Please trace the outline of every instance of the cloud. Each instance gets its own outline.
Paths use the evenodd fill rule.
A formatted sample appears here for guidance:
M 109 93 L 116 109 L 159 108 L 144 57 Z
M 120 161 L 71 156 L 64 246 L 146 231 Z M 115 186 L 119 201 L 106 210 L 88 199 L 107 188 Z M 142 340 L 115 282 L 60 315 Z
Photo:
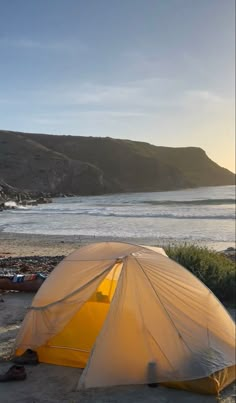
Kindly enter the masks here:
M 86 45 L 78 41 L 68 41 L 70 40 L 62 41 L 40 41 L 34 40 L 27 38 L 12 38 L 4 37 L 0 39 L 0 48 L 16 48 L 28 50 L 37 50 L 41 49 L 42 50 L 65 51 L 73 51 L 77 50 L 84 51 L 87 49 Z
M 133 118 L 151 118 L 159 116 L 164 118 L 183 114 L 194 114 L 199 116 L 204 112 L 208 111 L 212 112 L 220 110 L 221 107 L 228 108 L 231 104 L 228 100 L 220 95 L 209 90 L 188 89 L 178 82 L 163 79 L 156 77 L 154 78 L 136 79 L 121 83 L 116 82 L 109 84 L 88 81 L 86 82 L 69 82 L 59 83 L 43 88 L 26 89 L 11 96 L 8 93 L 7 104 L 12 98 L 12 105 L 18 105 L 23 111 L 26 105 L 31 105 L 32 110 L 37 110 L 43 113 L 42 119 L 49 119 L 47 123 L 52 119 L 54 125 L 54 118 L 68 120 L 85 119 L 106 120 L 128 120 L 132 121 Z
M 142 110 L 149 111 L 161 109 L 176 108 L 185 108 L 192 105 L 201 104 L 212 106 L 216 106 L 229 103 L 231 100 L 208 90 L 187 90 L 178 85 L 178 83 L 158 78 L 130 81 L 121 85 L 101 85 L 89 83 L 80 85 L 76 88 L 76 86 L 71 90 L 67 90 L 61 94 L 61 98 L 74 105 L 81 106 L 92 106 L 112 108 L 128 107 L 132 110 Z
M 224 103 L 229 100 L 217 94 L 207 90 L 189 90 L 185 92 L 186 99 L 190 101 L 197 102 L 217 103 Z
M 78 105 L 115 105 L 113 104 L 120 105 L 126 103 L 134 102 L 140 94 L 140 88 L 131 86 L 122 85 L 118 86 L 114 85 L 101 85 L 88 83 L 80 85 L 77 90 L 67 91 L 65 94 L 67 99 Z
M 31 120 L 35 123 L 42 125 L 42 124 L 53 125 L 63 122 L 79 121 L 91 121 L 112 120 L 129 119 L 143 118 L 152 116 L 152 114 L 150 113 L 121 110 L 120 111 L 104 110 L 87 110 L 85 111 L 65 111 L 59 114 L 55 113 L 51 115 L 47 113 L 49 112 L 39 114 L 34 117 L 31 117 Z
M 151 78 L 129 81 L 117 84 L 103 84 L 91 82 L 65 83 L 64 85 L 60 84 L 55 87 L 44 90 L 40 90 L 38 94 L 45 102 L 58 104 L 62 104 L 70 106 L 75 106 L 87 108 L 95 108 L 93 107 L 120 110 L 118 109 L 130 108 L 135 111 L 138 107 L 141 111 L 149 109 L 152 110 L 159 106 L 168 106 L 168 101 L 172 104 L 173 97 L 171 96 L 175 90 L 175 85 L 167 80 L 162 79 L 155 77 L 157 78 Z
M 50 107 L 61 108 L 59 107 L 70 108 L 79 107 L 77 108 L 82 110 L 98 108 L 96 109 L 118 110 L 123 109 L 129 106 L 136 107 L 143 107 L 145 102 L 147 102 L 147 95 L 144 94 L 145 90 L 142 86 L 138 86 L 137 84 L 109 85 L 100 84 L 89 82 L 85 83 L 81 82 L 79 83 L 60 83 L 43 88 L 29 88 L 14 94 L 14 99 L 12 94 L 13 102 L 20 102 L 22 100 L 35 104 L 41 104 Z M 8 99 L 12 98 L 8 94 Z

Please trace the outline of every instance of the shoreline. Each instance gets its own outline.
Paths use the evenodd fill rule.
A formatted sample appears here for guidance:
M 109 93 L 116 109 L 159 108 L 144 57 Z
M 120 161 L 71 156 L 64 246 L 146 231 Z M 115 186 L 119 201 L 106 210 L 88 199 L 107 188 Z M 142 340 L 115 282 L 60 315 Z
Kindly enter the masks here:
M 204 246 L 217 251 L 221 251 L 225 250 L 229 247 L 235 247 L 234 242 L 209 242 L 198 240 L 181 240 L 170 238 L 132 238 L 110 237 L 78 235 L 50 235 L 36 234 L 16 233 L 0 232 L 0 258 L 14 256 L 46 256 L 67 255 L 82 246 L 91 243 L 112 241 L 163 247 L 170 245 L 193 244 L 204 247 Z

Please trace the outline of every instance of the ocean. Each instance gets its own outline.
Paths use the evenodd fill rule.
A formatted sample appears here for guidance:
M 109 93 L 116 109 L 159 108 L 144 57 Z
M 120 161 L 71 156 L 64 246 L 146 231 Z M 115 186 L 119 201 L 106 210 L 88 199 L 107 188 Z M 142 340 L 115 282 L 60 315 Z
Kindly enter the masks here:
M 131 193 L 96 196 L 85 196 L 54 199 L 52 204 L 46 204 L 4 211 L 0 213 L 0 232 L 57 235 L 76 235 L 95 239 L 101 237 L 109 239 L 118 238 L 125 240 L 130 239 L 139 239 L 150 244 L 168 243 L 172 241 L 202 243 L 217 249 L 235 245 L 235 186 L 226 186 L 224 187 L 208 187 L 175 191 L 142 193 Z

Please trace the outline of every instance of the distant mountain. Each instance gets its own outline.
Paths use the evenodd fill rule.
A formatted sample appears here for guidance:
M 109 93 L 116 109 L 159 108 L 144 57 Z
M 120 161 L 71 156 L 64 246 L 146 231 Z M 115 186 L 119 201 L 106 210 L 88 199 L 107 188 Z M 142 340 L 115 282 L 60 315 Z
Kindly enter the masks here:
M 221 167 L 207 157 L 206 153 L 202 149 L 194 147 L 176 148 L 154 146 L 144 142 L 106 138 L 36 134 L 0 131 L 0 178 L 9 185 L 25 191 L 44 192 L 54 195 L 61 194 L 90 195 L 120 192 L 160 191 L 205 186 L 230 185 L 235 184 L 235 175 L 227 169 Z

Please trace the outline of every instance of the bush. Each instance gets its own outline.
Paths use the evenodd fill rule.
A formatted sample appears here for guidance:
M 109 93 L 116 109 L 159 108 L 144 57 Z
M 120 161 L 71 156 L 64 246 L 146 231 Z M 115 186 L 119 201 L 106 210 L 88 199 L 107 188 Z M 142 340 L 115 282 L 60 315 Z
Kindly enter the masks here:
M 226 304 L 231 304 L 235 305 L 236 276 L 235 267 L 235 263 L 222 254 L 211 250 L 205 247 L 201 247 L 193 245 L 188 245 L 184 244 L 184 245 L 166 247 L 165 250 L 168 256 L 189 270 L 205 284 L 218 298 L 222 302 Z

